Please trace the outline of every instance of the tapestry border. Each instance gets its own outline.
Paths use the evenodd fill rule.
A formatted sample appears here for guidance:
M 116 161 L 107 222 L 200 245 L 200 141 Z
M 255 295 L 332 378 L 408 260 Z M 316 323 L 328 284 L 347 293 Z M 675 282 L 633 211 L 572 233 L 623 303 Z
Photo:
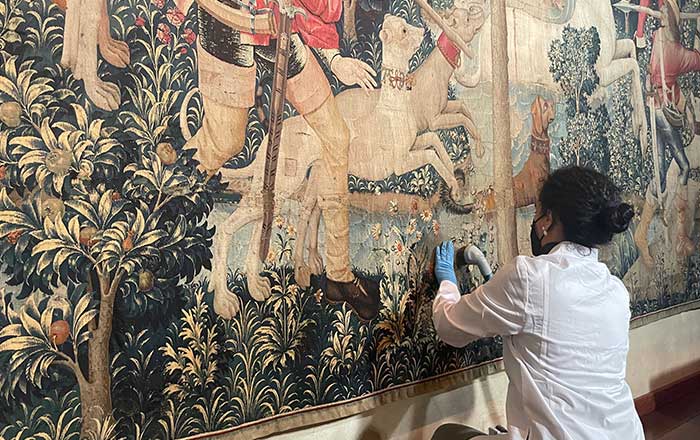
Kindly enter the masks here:
M 498 372 L 504 371 L 503 362 L 500 358 L 474 366 L 436 376 L 423 380 L 393 387 L 344 401 L 311 407 L 244 424 L 225 430 L 210 432 L 184 438 L 179 440 L 199 440 L 203 439 L 220 440 L 256 439 L 275 434 L 279 434 L 302 427 L 307 428 L 359 414 L 396 401 L 408 399 L 419 395 L 437 391 L 444 392 L 461 387 Z
M 632 318 L 630 322 L 630 330 L 638 328 L 672 316 L 678 315 L 690 311 L 700 309 L 700 299 L 699 299 L 672 306 L 652 312 Z

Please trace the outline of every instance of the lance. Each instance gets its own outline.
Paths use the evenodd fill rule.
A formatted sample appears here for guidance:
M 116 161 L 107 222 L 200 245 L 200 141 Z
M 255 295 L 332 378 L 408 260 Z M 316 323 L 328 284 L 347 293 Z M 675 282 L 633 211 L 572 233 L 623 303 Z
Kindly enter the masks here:
M 650 120 L 653 151 L 654 177 L 657 195 L 657 199 L 661 213 L 664 213 L 664 207 L 661 189 L 660 164 L 659 149 L 657 141 L 656 132 L 657 131 L 655 114 L 655 103 L 653 94 L 649 94 L 648 99 L 648 105 L 650 112 Z
M 303 10 L 286 3 L 284 0 L 279 0 L 279 19 L 277 37 L 277 44 L 275 58 L 270 109 L 270 119 L 264 169 L 264 176 L 262 192 L 263 208 L 263 218 L 259 251 L 260 258 L 266 259 L 269 251 L 271 232 L 275 207 L 275 184 L 283 121 L 290 49 L 291 27 L 293 17 L 297 14 L 306 15 Z
M 638 5 L 630 3 L 628 0 L 623 0 L 613 5 L 613 6 L 623 12 L 629 13 L 630 12 L 643 12 L 650 16 L 660 19 L 661 17 L 661 12 L 657 10 L 651 8 Z M 700 12 L 681 12 L 679 18 L 682 20 L 696 20 L 700 18 Z

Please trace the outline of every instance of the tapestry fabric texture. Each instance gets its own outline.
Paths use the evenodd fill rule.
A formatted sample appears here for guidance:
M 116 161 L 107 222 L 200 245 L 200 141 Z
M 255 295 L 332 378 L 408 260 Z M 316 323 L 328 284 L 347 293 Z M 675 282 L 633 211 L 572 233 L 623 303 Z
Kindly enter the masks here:
M 612 177 L 638 214 L 630 230 L 601 251 L 602 258 L 630 290 L 634 326 L 695 307 L 700 296 L 700 256 L 696 226 L 700 178 L 700 0 L 445 0 L 0 0 L 0 440 L 254 438 L 343 417 L 417 394 L 456 387 L 501 369 L 501 339 L 482 339 L 458 350 L 439 341 L 432 326 L 431 305 L 436 288 L 431 272 L 434 249 L 443 239 L 480 247 L 495 270 L 518 253 L 529 254 L 529 232 L 539 185 L 551 170 L 573 164 L 592 167 Z M 459 285 L 465 294 L 483 281 L 477 269 L 460 270 Z

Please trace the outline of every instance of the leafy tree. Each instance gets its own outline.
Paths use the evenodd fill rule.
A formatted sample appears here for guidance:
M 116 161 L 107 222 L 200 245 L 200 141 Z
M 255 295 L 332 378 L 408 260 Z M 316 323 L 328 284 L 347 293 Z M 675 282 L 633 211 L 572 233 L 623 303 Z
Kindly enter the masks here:
M 0 317 L 0 366 L 7 374 L 0 375 L 0 392 L 5 399 L 42 387 L 42 381 L 59 370 L 73 376 L 78 386 L 83 419 L 81 438 L 113 426 L 110 365 L 112 357 L 110 347 L 116 310 L 134 318 L 160 308 L 181 294 L 181 281 L 191 281 L 204 267 L 210 268 L 212 230 L 205 221 L 213 205 L 203 174 L 198 173 L 191 153 L 179 152 L 161 138 L 126 146 L 115 138 L 117 129 L 94 115 L 90 108 L 73 102 L 67 109 L 53 83 L 34 68 L 31 61 L 20 63 L 14 58 L 8 58 L 0 82 L 4 102 L 15 103 L 16 119 L 6 123 L 0 136 L 0 175 L 4 186 L 0 191 L 0 258 L 10 286 L 18 286 L 19 298 L 26 298 L 21 307 L 6 302 Z M 143 120 L 158 121 L 158 116 L 148 115 Z
M 578 29 L 567 25 L 562 33 L 562 38 L 553 41 L 549 52 L 550 66 L 550 71 L 554 80 L 559 84 L 566 98 L 570 116 L 574 113 L 582 113 L 589 110 L 589 99 L 599 84 L 599 79 L 595 68 L 595 64 L 600 52 L 600 40 L 597 30 L 593 27 L 586 29 Z
M 596 28 L 582 29 L 566 26 L 562 33 L 562 38 L 553 41 L 549 53 L 550 71 L 554 79 L 562 89 L 567 109 L 566 119 L 567 135 L 558 146 L 563 163 L 567 165 L 572 164 L 590 166 L 607 173 L 609 165 L 609 144 L 606 134 L 610 126 L 610 121 L 607 109 L 603 106 L 592 107 L 593 95 L 599 85 L 599 79 L 595 67 L 600 51 L 600 40 Z
M 606 173 L 609 167 L 609 159 L 608 140 L 605 134 L 610 126 L 608 113 L 605 107 L 601 107 L 582 113 L 576 113 L 566 120 L 567 135 L 561 142 L 559 147 L 563 163 L 584 166 L 589 166 L 595 168 L 599 171 Z

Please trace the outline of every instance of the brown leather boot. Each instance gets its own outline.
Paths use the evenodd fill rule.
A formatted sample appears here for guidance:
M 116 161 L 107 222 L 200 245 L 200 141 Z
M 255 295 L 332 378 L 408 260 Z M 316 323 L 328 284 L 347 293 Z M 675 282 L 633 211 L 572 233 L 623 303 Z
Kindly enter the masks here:
M 315 277 L 313 284 L 316 284 L 324 293 L 325 298 L 332 304 L 338 304 L 344 302 L 348 304 L 363 322 L 369 322 L 378 316 L 381 304 L 379 288 L 379 283 L 370 279 L 356 276 L 352 281 L 346 282 L 341 282 L 328 279 L 325 275 L 320 277 Z

